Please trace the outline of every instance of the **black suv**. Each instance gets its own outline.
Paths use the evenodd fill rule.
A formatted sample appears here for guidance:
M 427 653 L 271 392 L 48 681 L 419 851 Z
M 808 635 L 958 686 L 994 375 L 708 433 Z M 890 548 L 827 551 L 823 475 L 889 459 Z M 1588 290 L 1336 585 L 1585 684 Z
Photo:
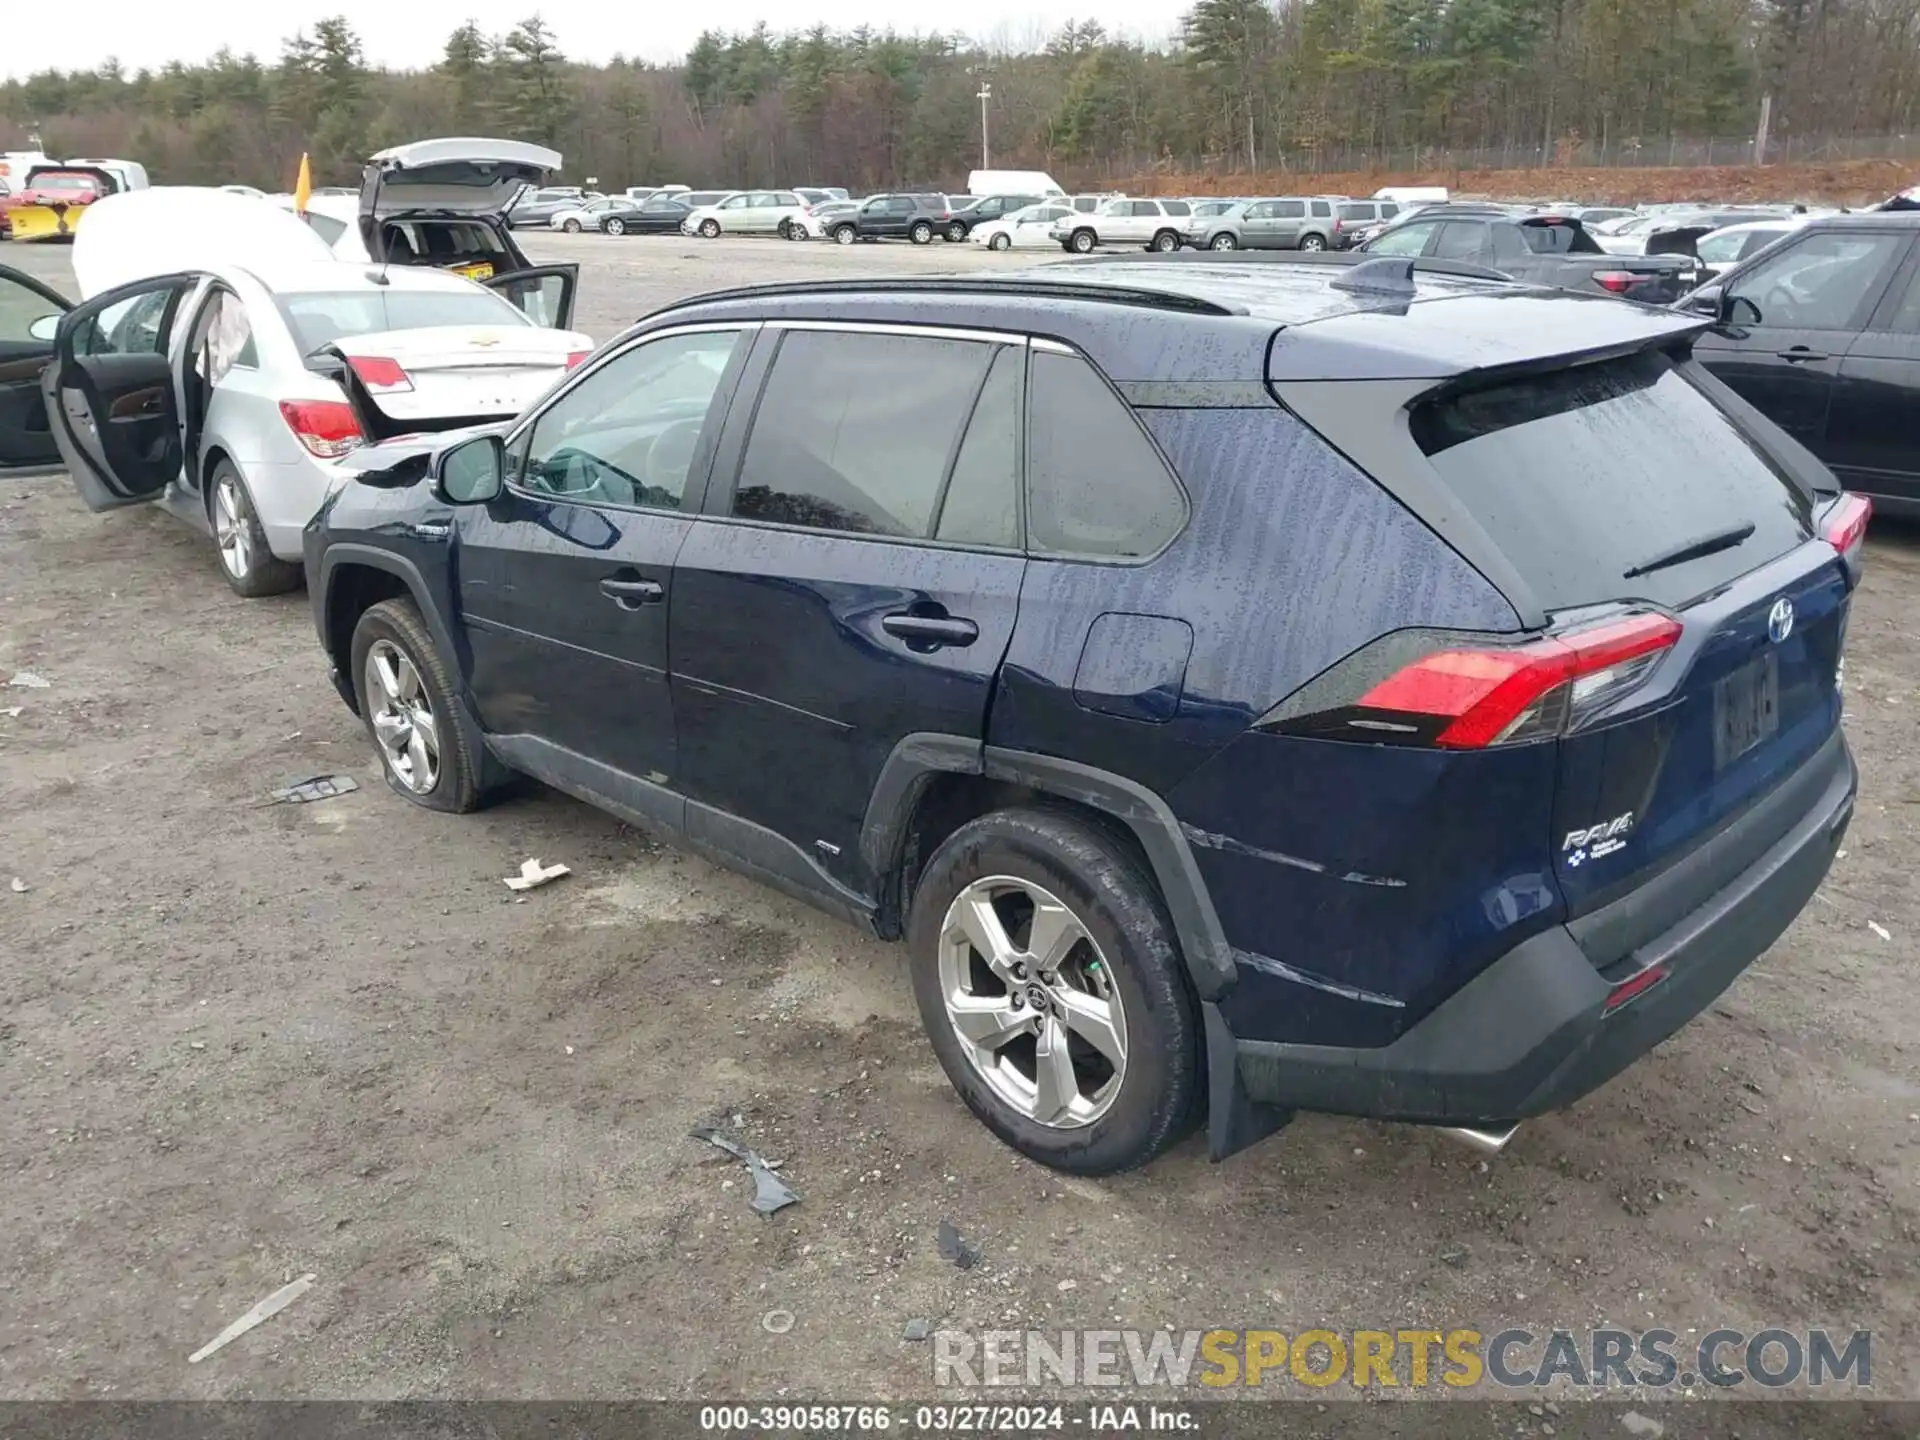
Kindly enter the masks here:
M 939 195 L 898 193 L 877 195 L 865 200 L 855 213 L 833 224 L 828 233 L 839 244 L 851 244 L 856 240 L 907 239 L 916 244 L 927 244 L 937 235 L 945 234 L 953 218 L 945 198 Z
M 1205 1115 L 1216 1157 L 1311 1109 L 1467 1128 L 1496 1149 L 1518 1122 L 1583 1096 L 1696 1015 L 1784 930 L 1824 877 L 1855 803 L 1836 678 L 1867 508 L 1691 359 L 1701 319 L 1386 260 L 1251 262 L 1200 256 L 1070 263 L 1009 276 L 810 284 L 710 294 L 648 316 L 511 425 L 369 446 L 307 533 L 305 556 L 317 630 L 397 792 L 425 808 L 468 811 L 519 771 L 696 848 L 907 947 L 911 980 L 934 1050 L 959 1094 L 998 1136 L 1048 1165 L 1095 1173 L 1144 1162 Z
M 973 201 L 952 212 L 944 233 L 947 240 L 958 243 L 967 239 L 972 228 L 978 225 L 1003 218 L 1020 210 L 1040 203 L 1043 197 L 1035 195 L 990 195 Z
M 1707 367 L 1887 513 L 1920 519 L 1920 213 L 1882 211 L 1830 217 L 1812 221 L 1683 299 L 1680 306 L 1715 318 L 1718 323 L 1696 343 L 1696 352 Z

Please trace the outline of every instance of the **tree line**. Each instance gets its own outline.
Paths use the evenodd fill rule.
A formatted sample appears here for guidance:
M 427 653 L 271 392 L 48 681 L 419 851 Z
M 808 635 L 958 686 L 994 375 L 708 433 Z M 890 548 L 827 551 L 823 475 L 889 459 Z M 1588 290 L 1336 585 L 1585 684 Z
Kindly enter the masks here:
M 372 68 L 347 21 L 329 18 L 289 38 L 270 62 L 222 49 L 205 62 L 129 72 L 112 59 L 93 69 L 45 72 L 0 84 L 0 149 L 25 148 L 36 134 L 49 152 L 139 158 L 160 183 L 246 183 L 286 190 L 301 152 L 311 153 L 317 183 L 353 183 L 366 152 L 406 140 L 446 134 L 495 134 L 549 144 L 566 155 L 566 180 L 624 183 L 910 185 L 957 189 L 979 158 L 983 84 L 995 167 L 1046 168 L 1071 185 L 1163 172 L 1344 169 L 1369 156 L 1415 153 L 1438 165 L 1455 153 L 1500 151 L 1515 165 L 1564 163 L 1586 151 L 1655 161 L 1663 137 L 1750 134 L 1763 95 L 1771 97 L 1772 135 L 1785 140 L 1911 134 L 1920 120 L 1920 0 L 1196 0 L 1171 43 L 1153 47 L 1111 34 L 1097 21 L 1073 22 L 1027 48 L 984 45 L 955 34 L 904 35 L 888 30 L 705 33 L 678 65 L 564 54 L 539 16 L 492 36 L 470 21 L 451 32 L 439 62 L 423 72 Z

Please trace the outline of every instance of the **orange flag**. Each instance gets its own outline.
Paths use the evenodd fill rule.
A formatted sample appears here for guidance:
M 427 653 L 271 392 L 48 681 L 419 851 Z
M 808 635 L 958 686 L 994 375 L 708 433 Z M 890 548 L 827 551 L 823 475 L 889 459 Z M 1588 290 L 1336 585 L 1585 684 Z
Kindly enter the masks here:
M 312 191 L 312 184 L 309 159 L 308 154 L 303 152 L 293 193 L 295 211 L 303 217 L 307 212 Z

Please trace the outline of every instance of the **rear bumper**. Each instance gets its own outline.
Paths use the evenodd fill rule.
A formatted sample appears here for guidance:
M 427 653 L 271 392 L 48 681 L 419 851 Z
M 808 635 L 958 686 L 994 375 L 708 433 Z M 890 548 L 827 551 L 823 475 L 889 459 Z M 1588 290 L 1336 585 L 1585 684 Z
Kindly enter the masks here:
M 1825 780 L 1791 826 L 1747 866 L 1656 936 L 1619 957 L 1591 956 L 1566 926 L 1555 926 L 1509 951 L 1389 1046 L 1364 1050 L 1233 1038 L 1215 1005 L 1206 1006 L 1215 1158 L 1229 1154 L 1298 1108 L 1401 1121 L 1455 1125 L 1500 1125 L 1567 1106 L 1600 1086 L 1695 1017 L 1784 932 L 1822 882 L 1853 813 L 1858 771 L 1838 731 L 1826 750 Z M 1614 990 L 1657 966 L 1665 977 L 1607 1013 Z M 1660 904 L 1659 895 L 1634 891 L 1614 906 Z M 1738 822 L 1727 838 L 1738 844 Z

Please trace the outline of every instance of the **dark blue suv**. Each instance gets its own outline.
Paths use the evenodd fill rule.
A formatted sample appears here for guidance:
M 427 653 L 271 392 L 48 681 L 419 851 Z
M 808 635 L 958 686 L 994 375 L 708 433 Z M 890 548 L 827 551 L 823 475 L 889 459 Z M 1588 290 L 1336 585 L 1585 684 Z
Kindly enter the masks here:
M 1517 1121 L 1578 1099 L 1687 1022 L 1783 931 L 1821 882 L 1853 810 L 1857 775 L 1841 730 L 1841 657 L 1868 507 L 1691 358 L 1704 320 L 1388 259 L 1255 262 L 1199 256 L 1078 263 L 989 277 L 784 286 L 706 295 L 647 317 L 512 425 L 375 444 L 307 532 L 306 567 L 320 636 L 400 795 L 434 809 L 463 812 L 521 773 L 701 850 L 906 947 L 931 1043 L 965 1102 L 1007 1143 L 1058 1168 L 1099 1173 L 1145 1162 L 1204 1117 L 1220 1158 L 1308 1109 L 1452 1126 L 1496 1149 Z

